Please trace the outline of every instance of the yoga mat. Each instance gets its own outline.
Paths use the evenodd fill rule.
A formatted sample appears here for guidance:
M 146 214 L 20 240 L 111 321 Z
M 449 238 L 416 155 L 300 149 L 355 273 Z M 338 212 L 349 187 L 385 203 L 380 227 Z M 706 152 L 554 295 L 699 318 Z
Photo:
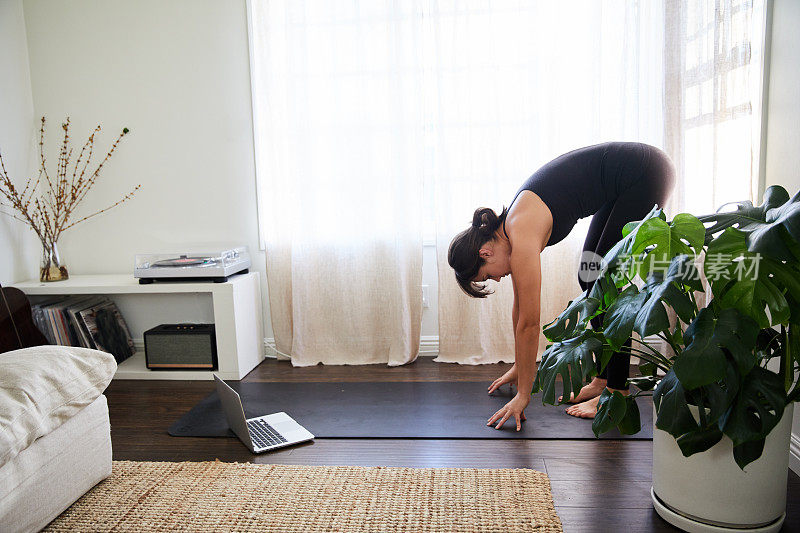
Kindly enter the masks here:
M 240 393 L 247 418 L 283 411 L 319 438 L 395 438 L 468 439 L 516 438 L 531 439 L 596 439 L 591 429 L 591 420 L 572 417 L 564 412 L 566 406 L 542 405 L 540 395 L 534 395 L 525 411 L 527 419 L 518 433 L 512 416 L 499 431 L 486 425 L 487 420 L 512 398 L 509 385 L 487 395 L 488 382 L 397 382 L 295 383 L 233 382 L 230 385 Z M 234 435 L 229 429 L 216 391 L 200 402 L 167 430 L 171 436 L 212 437 L 229 437 Z M 632 436 L 622 435 L 615 429 L 601 437 L 613 439 L 652 439 L 652 403 L 649 397 L 637 398 L 643 430 Z

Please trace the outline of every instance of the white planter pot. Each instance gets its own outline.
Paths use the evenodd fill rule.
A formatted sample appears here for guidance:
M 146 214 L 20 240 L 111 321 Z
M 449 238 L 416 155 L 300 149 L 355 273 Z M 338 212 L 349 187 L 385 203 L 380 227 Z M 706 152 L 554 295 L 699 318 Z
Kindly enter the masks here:
M 766 438 L 764 450 L 761 457 L 741 470 L 733 459 L 731 440 L 726 436 L 717 444 L 707 451 L 687 457 L 683 456 L 674 438 L 667 433 L 654 427 L 653 448 L 653 476 L 652 497 L 655 509 L 662 518 L 685 531 L 702 533 L 730 531 L 765 532 L 779 531 L 785 518 L 790 437 L 792 422 L 793 404 L 789 404 L 785 410 L 781 421 Z

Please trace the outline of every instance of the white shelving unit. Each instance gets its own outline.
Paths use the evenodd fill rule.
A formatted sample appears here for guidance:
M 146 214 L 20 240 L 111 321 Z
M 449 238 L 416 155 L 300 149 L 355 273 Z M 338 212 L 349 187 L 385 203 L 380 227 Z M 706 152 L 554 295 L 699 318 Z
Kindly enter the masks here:
M 120 364 L 114 379 L 187 380 L 210 380 L 214 371 L 224 379 L 240 380 L 264 359 L 263 327 L 260 282 L 258 271 L 232 276 L 225 283 L 199 282 L 158 282 L 142 285 L 131 275 L 94 275 L 72 276 L 66 281 L 45 283 L 33 280 L 13 285 L 29 295 L 35 296 L 94 294 L 98 295 L 203 293 L 211 295 L 214 319 L 218 362 L 218 371 L 196 370 L 191 371 L 167 370 L 150 370 L 145 367 L 145 352 L 138 352 Z M 132 332 L 135 338 L 144 332 Z

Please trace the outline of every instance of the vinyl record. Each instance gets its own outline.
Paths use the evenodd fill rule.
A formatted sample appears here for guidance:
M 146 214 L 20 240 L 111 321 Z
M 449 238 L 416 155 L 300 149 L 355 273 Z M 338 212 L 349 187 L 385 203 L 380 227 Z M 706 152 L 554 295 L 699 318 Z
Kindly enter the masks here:
M 180 257 L 158 261 L 153 263 L 152 266 L 159 267 L 170 267 L 193 266 L 208 264 L 215 262 L 214 258 L 204 257 L 190 257 L 182 256 Z

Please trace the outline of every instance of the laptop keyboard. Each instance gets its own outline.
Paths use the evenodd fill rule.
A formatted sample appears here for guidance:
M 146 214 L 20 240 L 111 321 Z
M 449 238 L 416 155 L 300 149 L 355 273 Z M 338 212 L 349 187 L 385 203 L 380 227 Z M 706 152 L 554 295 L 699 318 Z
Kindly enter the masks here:
M 247 421 L 248 428 L 254 445 L 258 448 L 265 448 L 277 445 L 278 444 L 287 442 L 287 440 L 262 419 L 253 420 Z

